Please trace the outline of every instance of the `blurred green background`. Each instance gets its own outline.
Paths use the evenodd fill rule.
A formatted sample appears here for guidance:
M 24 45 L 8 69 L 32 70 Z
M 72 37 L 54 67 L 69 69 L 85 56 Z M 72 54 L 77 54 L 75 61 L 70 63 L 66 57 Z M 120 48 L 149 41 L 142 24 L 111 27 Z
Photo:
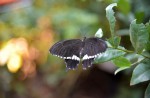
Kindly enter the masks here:
M 115 14 L 117 20 L 116 27 L 116 34 L 122 37 L 121 45 L 128 49 L 132 49 L 128 34 L 129 34 L 128 29 L 131 21 L 135 19 L 140 23 L 149 21 L 150 13 L 150 0 L 0 0 L 0 98 L 128 98 L 143 98 L 145 88 L 147 83 L 140 85 L 130 86 L 130 80 L 131 76 L 132 68 L 127 70 L 120 73 L 115 76 L 114 71 L 116 68 L 112 63 L 108 62 L 101 64 L 94 64 L 93 67 L 83 71 L 81 65 L 76 71 L 70 71 L 66 72 L 65 64 L 63 60 L 59 58 L 52 56 L 49 52 L 49 48 L 56 42 L 62 40 L 74 38 L 92 37 L 99 28 L 102 28 L 104 33 L 104 40 L 110 37 L 109 25 L 105 15 L 105 8 L 110 4 L 115 2 L 119 5 L 114 9 L 116 13 Z

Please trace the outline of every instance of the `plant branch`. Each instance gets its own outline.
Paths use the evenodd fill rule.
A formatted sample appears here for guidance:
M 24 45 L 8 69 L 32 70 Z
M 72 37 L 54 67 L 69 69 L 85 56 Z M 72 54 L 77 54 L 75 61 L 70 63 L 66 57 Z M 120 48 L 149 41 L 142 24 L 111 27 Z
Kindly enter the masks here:
M 134 51 L 124 49 L 111 47 L 107 47 L 110 48 L 116 49 L 127 53 L 135 53 Z M 150 59 L 150 57 L 147 56 L 139 53 L 136 53 L 137 54 L 149 59 Z

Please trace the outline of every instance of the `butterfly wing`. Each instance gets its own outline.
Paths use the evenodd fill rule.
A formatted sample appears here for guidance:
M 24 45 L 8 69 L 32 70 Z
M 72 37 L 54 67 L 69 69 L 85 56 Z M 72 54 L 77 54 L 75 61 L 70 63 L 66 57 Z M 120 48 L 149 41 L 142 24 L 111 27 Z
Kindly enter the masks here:
M 107 47 L 106 42 L 99 38 L 88 38 L 84 40 L 84 45 L 82 53 L 82 61 L 83 59 L 82 64 L 84 69 L 86 69 L 86 68 L 91 66 L 94 60 L 94 58 L 95 58 L 99 55 L 105 51 L 106 51 Z
M 79 63 L 79 61 L 78 60 L 66 59 L 65 60 L 67 70 L 70 69 L 76 69 Z
M 54 55 L 59 56 L 57 57 L 64 58 L 65 60 L 67 69 L 76 69 L 78 64 L 79 64 L 80 58 L 81 55 L 82 61 L 83 69 L 87 69 L 86 68 L 91 66 L 95 58 L 96 57 L 106 50 L 107 46 L 105 42 L 105 41 L 101 40 L 103 39 L 97 38 L 89 38 L 87 39 L 86 39 L 82 41 L 78 39 L 67 40 L 58 42 L 51 47 L 50 52 L 51 53 Z
M 68 58 L 72 59 L 73 55 L 76 59 L 76 57 L 79 57 L 79 53 L 81 49 L 81 47 L 82 41 L 78 39 L 73 39 L 71 40 L 67 40 L 58 42 L 52 46 L 50 50 L 49 50 L 51 54 L 55 55 L 61 58 L 68 59 L 66 58 L 70 59 Z
M 74 39 L 70 40 L 67 40 L 58 42 L 51 47 L 50 52 L 52 54 L 61 58 L 64 58 L 66 63 L 67 68 L 70 69 L 75 69 L 79 63 L 80 59 L 80 55 L 79 54 L 81 50 L 82 46 L 81 48 L 82 44 L 82 41 L 78 39 Z

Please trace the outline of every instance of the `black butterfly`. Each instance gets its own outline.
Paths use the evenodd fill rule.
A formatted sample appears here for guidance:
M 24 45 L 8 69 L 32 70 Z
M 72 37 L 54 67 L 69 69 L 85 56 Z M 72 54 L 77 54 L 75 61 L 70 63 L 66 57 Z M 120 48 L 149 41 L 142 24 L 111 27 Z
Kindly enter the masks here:
M 72 70 L 76 69 L 79 64 L 80 60 L 82 61 L 83 70 L 84 69 L 88 68 L 86 67 L 91 67 L 94 60 L 94 59 L 106 50 L 107 46 L 104 40 L 101 39 L 96 37 L 92 37 L 94 38 L 85 38 L 82 40 L 78 39 L 74 39 L 68 40 L 60 41 L 56 43 L 51 47 L 49 51 L 50 51 L 50 53 L 61 58 L 65 59 L 65 63 L 66 63 L 67 70 L 70 69 L 74 69 Z

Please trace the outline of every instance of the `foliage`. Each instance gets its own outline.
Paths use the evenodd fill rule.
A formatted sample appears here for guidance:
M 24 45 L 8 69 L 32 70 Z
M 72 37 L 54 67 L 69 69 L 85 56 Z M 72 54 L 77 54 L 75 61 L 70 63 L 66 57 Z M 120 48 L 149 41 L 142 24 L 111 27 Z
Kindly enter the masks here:
M 124 48 L 119 48 L 123 46 L 119 46 L 121 38 L 122 37 L 115 36 L 114 27 L 115 29 L 115 20 L 114 13 L 112 8 L 117 5 L 115 2 L 114 4 L 110 4 L 106 9 L 106 16 L 108 20 L 110 25 L 111 36 L 112 37 L 108 39 L 108 43 L 111 45 L 102 56 L 97 58 L 96 61 L 96 63 L 104 61 L 109 61 L 111 60 L 118 68 L 115 73 L 116 74 L 120 71 L 124 70 L 131 67 L 131 65 L 136 65 L 136 66 L 133 72 L 131 80 L 130 85 L 134 85 L 142 82 L 150 80 L 150 60 L 149 49 L 148 51 L 146 47 L 149 47 L 150 45 L 149 43 L 150 39 L 150 31 L 148 30 L 150 25 L 149 26 L 149 22 L 148 22 L 145 24 L 142 23 L 138 24 L 137 25 L 136 20 L 133 20 L 130 25 L 129 32 L 130 42 L 131 40 L 132 45 L 134 48 L 134 50 L 128 50 Z M 139 57 L 135 57 L 137 56 L 133 57 L 138 59 L 137 60 L 131 63 L 126 57 L 126 56 L 127 55 L 133 53 L 139 55 L 141 56 Z M 145 94 L 145 98 L 148 98 L 149 96 L 149 92 L 150 88 L 148 85 L 148 87 Z M 113 48 L 113 52 L 112 50 Z M 146 51 L 146 55 L 145 53 Z M 124 53 L 121 53 L 122 52 Z

